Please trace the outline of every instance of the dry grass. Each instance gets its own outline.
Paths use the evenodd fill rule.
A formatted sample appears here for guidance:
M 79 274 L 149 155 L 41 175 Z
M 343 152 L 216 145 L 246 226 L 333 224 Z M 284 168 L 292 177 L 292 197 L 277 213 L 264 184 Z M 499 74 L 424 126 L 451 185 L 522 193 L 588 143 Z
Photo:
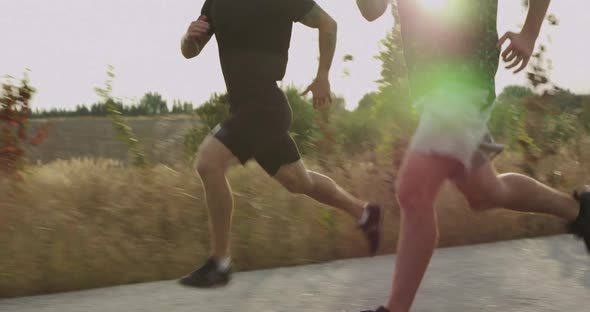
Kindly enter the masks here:
M 208 249 L 207 216 L 199 180 L 188 167 L 178 171 L 162 164 L 146 171 L 126 167 L 114 160 L 78 159 L 33 167 L 22 184 L 0 179 L 0 297 L 17 296 L 175 278 L 191 270 L 205 258 Z M 366 255 L 366 244 L 348 216 L 325 207 L 305 197 L 290 195 L 254 165 L 230 171 L 230 180 L 234 188 L 236 208 L 234 218 L 232 252 L 238 269 L 244 270 L 309 263 Z M 514 213 L 500 210 L 477 214 L 469 211 L 463 198 L 447 188 L 440 199 L 439 216 L 441 231 L 441 246 L 461 245 L 558 233 L 562 231 L 563 223 L 553 217 Z M 345 188 L 357 195 L 385 204 L 387 211 L 385 241 L 381 253 L 390 253 L 395 250 L 398 227 L 399 211 L 382 170 L 353 162 L 327 173 Z M 590 175 L 588 166 L 563 165 L 564 179 L 562 186 L 565 190 L 580 184 Z M 515 170 L 516 156 L 504 153 L 499 162 L 501 171 Z M 555 170 L 556 159 L 548 159 L 542 172 Z

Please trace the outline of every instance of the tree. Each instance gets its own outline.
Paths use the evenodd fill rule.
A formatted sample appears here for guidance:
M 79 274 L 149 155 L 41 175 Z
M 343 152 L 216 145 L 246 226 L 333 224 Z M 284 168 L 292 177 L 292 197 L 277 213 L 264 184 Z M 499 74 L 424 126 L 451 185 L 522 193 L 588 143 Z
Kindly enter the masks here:
M 354 111 L 364 111 L 373 109 L 377 103 L 376 97 L 378 96 L 378 93 L 374 92 L 370 93 L 368 93 L 363 96 L 359 102 L 357 107 Z
M 107 111 L 104 103 L 95 103 L 91 105 L 90 110 L 90 114 L 93 116 L 106 116 Z
M 151 115 L 166 114 L 168 113 L 168 109 L 166 101 L 163 100 L 161 95 L 158 93 L 147 92 L 140 101 L 139 106 L 144 109 L 147 115 Z
M 404 57 L 399 14 L 397 5 L 394 3 L 390 11 L 394 18 L 394 24 L 391 30 L 381 42 L 382 49 L 376 57 L 382 63 L 381 78 L 377 81 L 379 85 L 379 91 L 371 98 L 374 102 L 369 118 L 376 124 L 380 134 L 379 144 L 376 148 L 380 158 L 389 164 L 393 156 L 395 166 L 398 167 L 407 145 L 407 141 L 417 122 L 417 117 L 412 107 L 409 94 L 407 70 Z
M 35 91 L 29 84 L 26 76 L 21 81 L 21 86 L 16 86 L 10 81 L 3 84 L 0 96 L 0 174 L 18 175 L 18 171 L 23 169 L 26 163 L 24 145 L 37 145 L 43 142 L 47 136 L 48 125 L 44 125 L 38 129 L 36 134 L 32 137 L 29 137 L 28 132 L 29 127 L 28 120 L 30 115 L 31 107 L 30 102 Z
M 174 114 L 178 114 L 189 113 L 185 111 L 183 107 L 183 103 L 180 102 L 182 101 L 177 100 L 173 100 L 173 103 L 171 113 Z M 192 103 L 191 105 L 191 112 L 192 110 Z
M 186 114 L 193 113 L 194 111 L 193 104 L 189 102 L 185 102 L 184 104 L 183 102 L 183 112 Z
M 397 4 L 393 3 L 392 6 L 391 13 L 394 19 L 394 24 L 391 30 L 381 42 L 383 48 L 376 57 L 376 58 L 382 62 L 381 77 L 377 82 L 378 82 L 381 89 L 391 87 L 396 91 L 407 93 L 408 84 L 407 83 L 407 70 L 404 58 L 403 47 L 399 14 Z
M 84 105 L 77 105 L 75 110 L 75 114 L 78 116 L 86 116 L 90 114 L 90 110 Z

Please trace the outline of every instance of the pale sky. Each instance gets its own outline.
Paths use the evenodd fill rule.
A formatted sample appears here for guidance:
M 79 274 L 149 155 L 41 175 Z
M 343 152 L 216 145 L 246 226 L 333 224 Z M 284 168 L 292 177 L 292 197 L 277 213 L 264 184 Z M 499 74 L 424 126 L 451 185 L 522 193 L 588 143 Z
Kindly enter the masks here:
M 32 84 L 38 91 L 33 102 L 35 108 L 72 108 L 77 104 L 90 104 L 99 100 L 92 89 L 103 84 L 108 63 L 115 67 L 114 94 L 128 103 L 149 91 L 160 92 L 170 105 L 173 99 L 190 100 L 196 105 L 205 101 L 211 93 L 225 91 L 214 39 L 200 56 L 192 60 L 185 60 L 179 52 L 179 42 L 190 21 L 198 17 L 203 0 L 0 0 L 0 76 L 9 75 L 19 78 L 26 69 L 30 69 L 29 76 Z M 320 5 L 339 22 L 339 39 L 331 77 L 333 91 L 347 99 L 347 107 L 354 108 L 365 93 L 376 90 L 375 80 L 379 78 L 380 62 L 374 59 L 380 48 L 379 42 L 392 25 L 390 13 L 373 23 L 366 22 L 358 12 L 354 0 L 316 0 Z M 586 15 L 590 10 L 590 2 L 586 0 L 553 0 L 549 12 L 556 13 L 561 24 L 554 28 L 545 23 L 540 40 L 545 41 L 548 34 L 553 38 L 549 48 L 554 67 L 553 78 L 559 85 L 577 92 L 590 93 L 590 64 L 587 60 L 590 44 L 586 34 L 589 28 Z M 318 54 L 317 31 L 296 23 L 294 27 L 290 53 L 290 62 L 283 83 L 304 87 L 313 79 L 316 71 Z M 500 33 L 510 30 L 517 31 L 525 16 L 519 0 L 500 0 L 498 28 Z M 498 93 L 507 84 L 524 83 L 524 72 L 516 75 L 501 69 L 497 77 Z M 344 63 L 342 57 L 352 53 L 355 61 Z M 345 68 L 350 72 L 350 76 L 343 76 Z

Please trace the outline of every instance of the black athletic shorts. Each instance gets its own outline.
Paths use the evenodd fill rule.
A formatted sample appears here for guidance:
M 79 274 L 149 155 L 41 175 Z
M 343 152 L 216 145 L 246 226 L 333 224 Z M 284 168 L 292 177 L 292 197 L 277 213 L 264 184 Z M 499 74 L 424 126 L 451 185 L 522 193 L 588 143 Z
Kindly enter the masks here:
M 230 117 L 226 120 L 213 131 L 213 135 L 225 145 L 243 164 L 253 157 L 269 175 L 274 176 L 281 166 L 300 160 L 300 153 L 294 141 L 288 132 L 292 121 L 292 111 L 285 95 L 275 82 L 264 84 L 258 84 L 254 86 L 245 84 L 239 92 L 230 93 Z

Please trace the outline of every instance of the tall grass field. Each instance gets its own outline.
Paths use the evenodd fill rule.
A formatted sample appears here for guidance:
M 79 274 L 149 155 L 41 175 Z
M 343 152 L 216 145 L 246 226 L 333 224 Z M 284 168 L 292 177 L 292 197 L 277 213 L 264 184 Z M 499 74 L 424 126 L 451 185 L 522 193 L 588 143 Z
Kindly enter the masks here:
M 119 157 L 107 153 L 99 157 L 83 157 L 66 159 L 46 159 L 30 166 L 22 182 L 0 178 L 0 297 L 20 296 L 176 278 L 192 270 L 204 261 L 208 253 L 208 219 L 201 182 L 188 161 L 161 162 L 147 168 L 130 167 Z M 232 231 L 232 253 L 237 271 L 313 263 L 337 259 L 367 256 L 367 245 L 352 219 L 343 213 L 319 204 L 304 196 L 289 194 L 252 162 L 230 170 L 229 177 L 235 199 L 235 206 Z M 449 184 L 444 189 L 437 204 L 441 237 L 439 247 L 454 246 L 563 233 L 565 223 L 553 217 L 500 210 L 478 213 L 469 211 L 465 199 Z M 384 239 L 380 254 L 395 253 L 399 224 L 399 209 L 394 197 L 393 182 L 396 173 L 389 166 L 360 159 L 346 159 L 333 166 L 321 165 L 313 159 L 304 159 L 309 167 L 332 177 L 342 186 L 357 196 L 383 204 L 386 208 Z M 559 188 L 568 191 L 584 183 L 590 173 L 590 142 L 586 137 L 575 150 L 585 153 L 575 157 L 568 148 L 538 163 L 538 178 Z M 521 154 L 504 152 L 496 162 L 500 171 L 520 171 Z M 96 129 L 90 121 L 87 128 L 77 124 L 79 134 Z M 68 145 L 94 148 L 80 139 Z M 44 148 L 66 143 L 55 141 Z M 76 151 L 81 155 L 92 155 L 82 151 Z

